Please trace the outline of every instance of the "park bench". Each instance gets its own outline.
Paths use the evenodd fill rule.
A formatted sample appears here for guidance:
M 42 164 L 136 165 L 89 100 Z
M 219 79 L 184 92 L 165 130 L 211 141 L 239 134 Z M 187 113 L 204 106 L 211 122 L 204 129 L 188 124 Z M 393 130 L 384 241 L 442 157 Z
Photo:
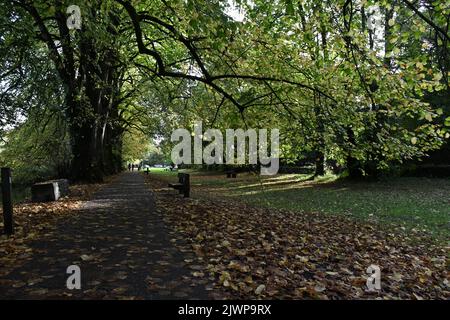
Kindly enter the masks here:
M 184 197 L 189 197 L 190 195 L 190 175 L 185 173 L 178 173 L 178 183 L 169 183 L 169 187 L 179 190 L 179 193 L 184 195 Z
M 236 178 L 237 176 L 237 172 L 233 170 L 230 170 L 226 172 L 227 179 L 228 178 Z
M 68 180 L 64 179 L 60 179 L 58 180 L 52 180 L 34 184 L 31 188 L 32 202 L 40 202 L 57 201 L 61 197 L 68 195 L 69 191 L 69 185 Z

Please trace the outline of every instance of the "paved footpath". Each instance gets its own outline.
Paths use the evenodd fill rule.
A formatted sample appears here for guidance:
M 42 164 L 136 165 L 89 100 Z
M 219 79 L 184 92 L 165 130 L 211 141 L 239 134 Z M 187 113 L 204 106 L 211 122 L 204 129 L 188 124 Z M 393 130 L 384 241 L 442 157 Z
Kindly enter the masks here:
M 92 199 L 85 204 L 80 212 L 60 221 L 46 237 L 32 242 L 33 256 L 27 263 L 17 268 L 3 279 L 20 280 L 27 284 L 16 288 L 12 287 L 0 288 L 0 297 L 8 299 L 76 298 L 87 299 L 123 299 L 127 298 L 146 299 L 201 299 L 208 298 L 204 283 L 194 282 L 188 276 L 192 270 L 188 270 L 183 260 L 190 258 L 176 250 L 170 240 L 169 229 L 164 223 L 161 214 L 157 212 L 152 194 L 144 184 L 144 178 L 140 174 L 127 172 L 120 175 L 116 181 L 97 192 Z M 81 290 L 67 290 L 66 285 L 67 276 L 66 270 L 69 265 L 78 265 L 81 270 Z

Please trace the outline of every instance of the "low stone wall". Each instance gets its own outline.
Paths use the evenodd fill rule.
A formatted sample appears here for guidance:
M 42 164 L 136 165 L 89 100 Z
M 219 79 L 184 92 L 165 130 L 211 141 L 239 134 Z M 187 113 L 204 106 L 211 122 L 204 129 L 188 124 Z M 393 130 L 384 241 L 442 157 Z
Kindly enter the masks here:
M 64 179 L 60 179 L 58 180 L 53 180 L 34 184 L 31 188 L 32 202 L 40 202 L 57 201 L 61 197 L 68 195 L 69 191 L 69 185 L 68 180 Z

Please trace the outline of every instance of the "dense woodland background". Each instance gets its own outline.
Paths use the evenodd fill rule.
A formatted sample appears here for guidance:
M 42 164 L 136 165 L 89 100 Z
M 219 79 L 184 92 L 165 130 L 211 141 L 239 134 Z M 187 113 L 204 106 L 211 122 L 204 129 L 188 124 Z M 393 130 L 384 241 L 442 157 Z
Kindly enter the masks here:
M 280 128 L 283 166 L 313 165 L 316 176 L 323 175 L 328 168 L 352 177 L 377 177 L 383 175 L 426 174 L 445 175 L 450 164 L 450 122 L 449 49 L 450 1 L 408 0 L 374 1 L 346 0 L 218 1 L 214 0 L 90 1 L 35 1 L 17 0 L 0 2 L 0 165 L 14 168 L 14 181 L 25 184 L 52 177 L 68 177 L 74 180 L 99 181 L 105 176 L 119 172 L 126 163 L 145 158 L 154 163 L 166 161 L 171 149 L 170 136 L 172 130 L 181 127 L 191 128 L 195 120 L 202 120 L 204 128 Z M 82 30 L 68 30 L 66 8 L 74 3 L 81 8 Z

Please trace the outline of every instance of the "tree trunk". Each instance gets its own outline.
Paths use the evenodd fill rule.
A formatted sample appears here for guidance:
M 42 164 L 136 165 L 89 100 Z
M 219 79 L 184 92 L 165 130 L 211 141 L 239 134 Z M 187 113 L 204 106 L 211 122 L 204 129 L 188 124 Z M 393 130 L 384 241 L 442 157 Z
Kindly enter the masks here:
M 69 130 L 71 138 L 72 159 L 71 164 L 71 179 L 78 181 L 82 181 L 93 182 L 102 181 L 102 171 L 98 161 L 98 150 L 96 147 L 96 129 L 95 122 L 91 118 L 83 114 L 89 106 L 83 106 L 75 101 L 72 97 L 73 95 L 69 93 L 68 101 L 67 101 L 69 113 L 68 114 Z
M 315 172 L 314 176 L 316 177 L 319 176 L 323 176 L 325 173 L 325 157 L 323 152 L 316 152 L 315 159 Z
M 384 28 L 384 47 L 385 52 L 384 63 L 387 68 L 390 69 L 392 68 L 392 58 L 387 56 L 391 55 L 390 54 L 392 50 L 393 45 L 390 42 L 390 41 L 392 37 L 392 32 L 390 24 L 389 26 L 389 21 L 394 18 L 394 11 L 393 7 L 395 3 L 395 0 L 393 4 L 392 2 L 392 8 L 390 9 L 386 9 L 385 15 Z
M 108 29 L 108 34 L 101 39 L 93 30 L 85 27 L 72 33 L 65 22 L 67 18 L 65 5 L 60 1 L 56 1 L 54 6 L 56 23 L 50 31 L 45 22 L 46 18 L 40 15 L 40 8 L 34 6 L 32 2 L 19 1 L 16 3 L 30 14 L 38 28 L 38 38 L 45 42 L 50 53 L 48 57 L 52 60 L 66 90 L 66 119 L 69 129 L 72 155 L 70 174 L 72 179 L 80 181 L 102 181 L 103 174 L 117 171 L 121 164 L 118 167 L 117 162 L 120 156 L 115 154 L 121 147 L 115 146 L 117 137 L 113 135 L 105 141 L 105 125 L 109 125 L 108 115 L 112 107 L 117 108 L 117 104 L 111 103 L 119 94 L 121 88 L 118 84 L 119 70 L 123 65 L 117 63 L 119 54 L 116 44 L 118 32 L 112 28 Z M 98 5 L 94 5 L 84 11 L 84 19 L 98 16 Z M 115 126 L 120 126 L 119 120 Z M 118 20 L 113 24 L 117 26 Z M 58 44 L 54 43 L 57 38 Z
M 348 174 L 349 179 L 361 179 L 363 175 L 362 176 L 362 171 L 361 162 L 357 159 L 351 154 L 352 150 L 348 150 L 348 153 L 346 161 Z M 349 145 L 353 147 L 356 146 L 356 140 L 354 134 L 354 133 L 351 127 L 347 127 L 347 133 Z

